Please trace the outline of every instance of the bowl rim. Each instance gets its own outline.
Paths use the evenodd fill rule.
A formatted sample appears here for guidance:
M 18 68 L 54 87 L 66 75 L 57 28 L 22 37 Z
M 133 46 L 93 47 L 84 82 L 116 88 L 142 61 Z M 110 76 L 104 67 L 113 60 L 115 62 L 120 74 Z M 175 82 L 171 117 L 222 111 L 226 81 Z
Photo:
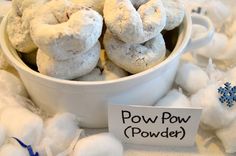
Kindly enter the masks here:
M 29 67 L 21 60 L 17 54 L 17 52 L 10 44 L 10 42 L 7 42 L 8 39 L 6 31 L 6 27 L 8 18 L 8 16 L 11 10 L 8 13 L 4 18 L 1 23 L 0 30 L 0 44 L 4 53 L 10 61 L 20 74 L 19 68 L 20 69 L 34 76 L 35 77 L 56 83 L 70 85 L 82 85 L 89 86 L 100 85 L 104 85 L 120 83 L 134 80 L 135 79 L 139 78 L 152 73 L 156 70 L 165 66 L 170 62 L 171 62 L 179 55 L 181 55 L 189 42 L 191 34 L 192 28 L 192 21 L 190 13 L 186 8 L 185 11 L 185 15 L 184 19 L 182 23 L 183 27 L 185 28 L 183 32 L 184 33 L 182 41 L 179 46 L 176 46 L 172 52 L 172 54 L 168 56 L 165 60 L 153 67 L 142 72 L 125 77 L 119 78 L 120 79 L 101 81 L 80 81 L 66 80 L 52 77 L 45 75 L 33 70 Z M 179 41 L 180 35 L 178 38 L 177 45 Z

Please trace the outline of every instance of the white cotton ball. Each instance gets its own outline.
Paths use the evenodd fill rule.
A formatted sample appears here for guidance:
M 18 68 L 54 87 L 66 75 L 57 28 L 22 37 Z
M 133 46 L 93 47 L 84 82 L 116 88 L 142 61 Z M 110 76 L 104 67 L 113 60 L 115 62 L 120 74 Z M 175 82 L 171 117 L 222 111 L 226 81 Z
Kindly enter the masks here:
M 123 147 L 121 143 L 115 137 L 108 133 L 102 133 L 100 134 L 99 134 L 87 137 L 80 140 L 78 142 L 76 145 L 73 153 L 72 156 L 123 156 Z
M 48 146 L 54 155 L 55 155 L 62 152 L 68 148 L 73 140 L 76 136 L 77 135 L 78 123 L 75 115 L 68 113 L 60 113 L 62 114 L 57 114 L 52 118 L 48 119 L 45 124 L 44 135 L 43 141 L 41 142 L 41 146 Z
M 27 107 L 28 105 L 32 105 L 32 102 L 28 99 L 24 97 L 14 94 L 0 93 L 0 110 L 6 107 L 11 106 Z
M 206 5 L 207 15 L 212 21 L 214 24 L 216 28 L 220 28 L 226 20 L 230 15 L 231 11 L 230 13 L 230 8 L 220 1 L 218 0 L 209 0 L 211 1 L 207 1 Z
M 176 79 L 175 81 L 178 85 L 189 93 L 192 94 L 196 92 L 200 89 L 206 86 L 209 80 L 207 73 L 201 69 L 201 68 L 196 65 L 189 63 L 184 63 L 182 64 L 181 64 L 177 72 Z
M 6 134 L 4 126 L 1 124 L 0 125 L 0 148 L 4 143 L 6 138 Z
M 0 92 L 7 92 L 12 94 L 16 94 L 27 97 L 27 91 L 26 91 L 24 86 L 20 79 L 15 76 L 12 74 L 4 70 L 0 70 Z
M 12 106 L 10 106 L 3 109 L 0 114 L 0 121 L 5 128 L 6 128 L 6 132 L 9 137 L 15 137 L 19 139 L 28 145 L 36 145 L 40 141 L 42 133 L 43 127 L 43 122 L 41 118 L 35 114 L 26 109 L 22 107 Z
M 92 9 L 96 11 L 102 15 L 103 13 L 103 8 L 105 0 L 72 0 L 72 2 L 77 3 L 81 5 L 85 6 Z
M 190 104 L 190 103 L 189 99 L 182 93 L 178 91 L 175 89 L 173 90 L 172 90 L 164 97 L 158 101 L 155 105 L 156 106 L 172 107 L 175 108 L 184 108 L 192 106 Z
M 221 33 L 219 33 L 215 32 L 212 40 L 205 46 L 201 48 L 199 48 L 195 50 L 193 50 L 193 53 L 197 54 L 204 57 L 209 58 L 222 60 L 223 56 L 224 57 L 229 40 L 227 36 L 225 34 Z
M 2 146 L 0 150 L 0 156 L 28 156 L 28 154 L 26 150 L 19 146 L 11 144 L 6 144 Z
M 236 151 L 236 137 L 235 133 L 236 127 L 236 120 L 235 120 L 227 127 L 225 127 L 217 131 L 216 132 L 217 137 L 220 139 L 225 149 L 225 152 L 228 153 L 235 153 Z
M 236 107 L 234 106 L 230 108 L 220 102 L 219 99 L 220 96 L 218 92 L 218 88 L 221 86 L 216 84 L 212 84 L 200 90 L 195 94 L 191 97 L 191 103 L 192 107 L 202 107 L 203 109 L 201 119 L 201 123 L 208 128 L 214 130 L 228 126 L 236 117 Z

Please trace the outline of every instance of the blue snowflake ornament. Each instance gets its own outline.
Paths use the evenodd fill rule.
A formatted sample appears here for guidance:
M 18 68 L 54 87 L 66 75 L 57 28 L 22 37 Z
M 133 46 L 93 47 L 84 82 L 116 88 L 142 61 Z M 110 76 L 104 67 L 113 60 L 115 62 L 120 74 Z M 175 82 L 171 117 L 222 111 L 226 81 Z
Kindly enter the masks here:
M 219 100 L 222 104 L 226 104 L 228 107 L 232 107 L 234 104 L 235 101 L 236 103 L 236 86 L 232 87 L 231 84 L 232 83 L 227 82 L 223 85 L 225 86 L 223 87 L 218 88 L 218 93 L 222 96 L 220 96 Z

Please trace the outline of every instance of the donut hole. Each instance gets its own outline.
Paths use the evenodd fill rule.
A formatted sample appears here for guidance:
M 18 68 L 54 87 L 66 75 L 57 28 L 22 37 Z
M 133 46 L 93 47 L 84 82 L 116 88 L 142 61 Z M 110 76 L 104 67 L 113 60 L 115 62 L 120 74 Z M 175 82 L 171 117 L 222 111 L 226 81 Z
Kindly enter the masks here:
M 52 14 L 57 22 L 57 24 L 64 23 L 68 22 L 73 15 L 82 10 L 85 11 L 91 11 L 91 9 L 86 7 L 81 6 L 77 6 L 73 8 L 68 9 L 70 8 L 65 8 L 67 9 L 52 12 Z M 91 19 L 94 19 L 92 18 L 94 17 L 90 16 Z
M 135 9 L 138 10 L 140 6 L 148 2 L 150 0 L 131 0 L 131 2 Z
M 53 13 L 52 14 L 54 17 L 55 21 L 57 21 L 56 25 L 57 24 L 64 23 L 68 21 L 69 20 L 71 15 L 73 15 L 71 13 L 66 11 L 67 12 L 62 13 L 64 14 L 59 13 L 61 14 Z

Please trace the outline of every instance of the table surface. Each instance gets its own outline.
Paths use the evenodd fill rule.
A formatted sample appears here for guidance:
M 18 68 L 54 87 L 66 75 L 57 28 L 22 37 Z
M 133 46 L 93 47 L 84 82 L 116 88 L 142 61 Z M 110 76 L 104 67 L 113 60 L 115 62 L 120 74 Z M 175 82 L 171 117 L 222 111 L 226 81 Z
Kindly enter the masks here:
M 222 145 L 219 139 L 215 136 L 213 132 L 207 131 L 200 128 L 199 127 L 198 133 L 196 137 L 196 141 L 194 146 L 190 147 L 164 147 L 150 146 L 138 145 L 124 144 L 124 156 L 235 156 L 236 154 L 226 154 Z M 85 135 L 89 136 L 90 135 L 102 132 L 106 132 L 108 130 L 104 129 L 86 129 L 85 131 Z

